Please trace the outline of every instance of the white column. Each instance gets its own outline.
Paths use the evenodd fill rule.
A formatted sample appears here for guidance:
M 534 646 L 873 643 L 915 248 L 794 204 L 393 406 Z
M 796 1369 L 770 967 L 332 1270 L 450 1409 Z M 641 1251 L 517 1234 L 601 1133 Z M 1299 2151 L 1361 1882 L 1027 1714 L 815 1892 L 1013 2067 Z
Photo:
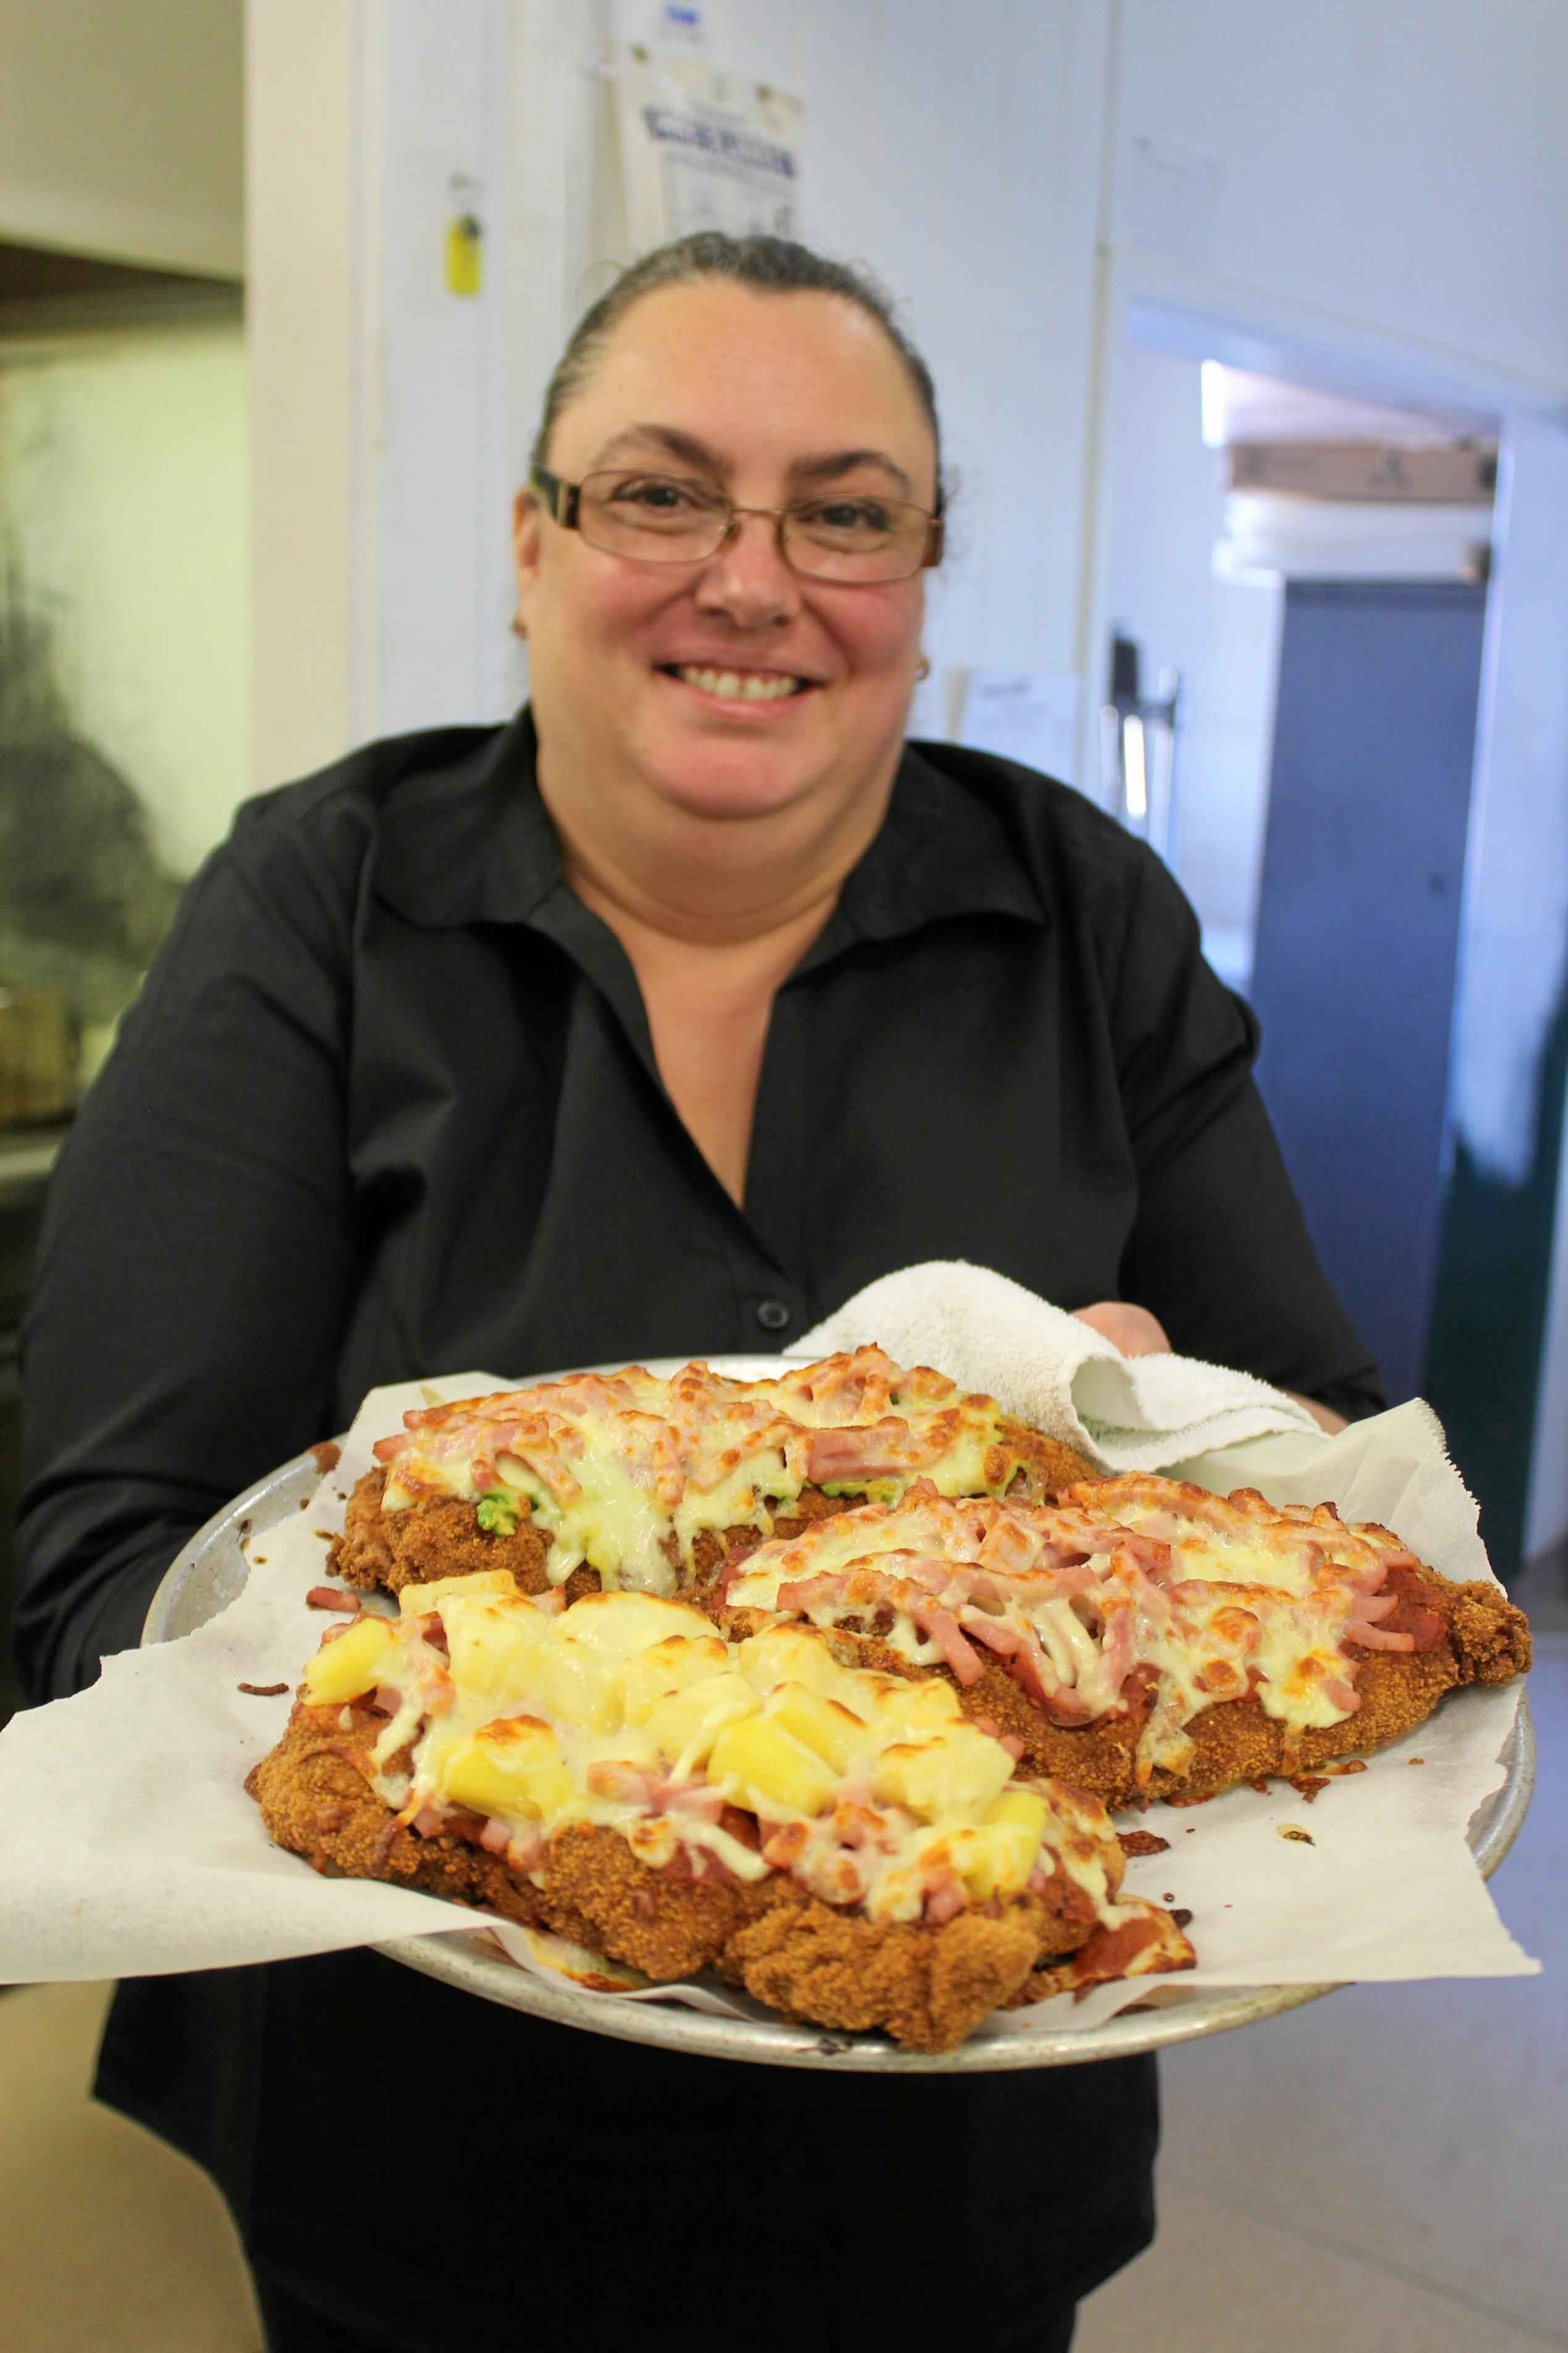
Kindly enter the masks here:
M 521 670 L 510 635 L 507 507 L 521 461 L 510 362 L 514 313 L 513 7 L 501 0 L 252 0 L 247 17 L 248 282 L 254 415 L 256 781 L 261 786 L 298 774 L 380 733 L 503 716 L 517 700 Z M 454 292 L 445 272 L 448 226 L 468 210 L 483 227 L 481 290 Z

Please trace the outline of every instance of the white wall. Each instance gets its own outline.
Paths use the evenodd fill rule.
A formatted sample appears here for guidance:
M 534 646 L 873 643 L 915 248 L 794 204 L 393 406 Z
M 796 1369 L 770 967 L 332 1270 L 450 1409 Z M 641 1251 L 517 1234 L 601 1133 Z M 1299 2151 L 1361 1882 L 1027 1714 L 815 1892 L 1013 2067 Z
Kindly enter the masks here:
M 1174 666 L 1183 675 L 1184 715 L 1179 754 L 1179 829 L 1175 869 L 1201 916 L 1211 960 L 1237 986 L 1249 977 L 1267 806 L 1283 596 L 1278 586 L 1215 580 L 1212 568 L 1213 547 L 1223 532 L 1226 496 L 1222 457 L 1202 444 L 1198 361 L 1128 343 L 1117 353 L 1106 453 L 1110 472 L 1104 592 L 1108 612 L 1143 647 L 1145 693 L 1153 693 L 1159 669 Z M 1104 690 L 1102 674 L 1089 680 L 1096 695 Z
M 1568 12 L 1555 0 L 1121 0 L 1115 240 L 1120 248 L 1170 252 L 1182 242 L 1194 274 L 1269 295 L 1317 318 L 1327 335 L 1341 322 L 1401 339 L 1423 352 L 1510 371 L 1548 396 L 1568 390 L 1568 142 L 1563 136 L 1563 91 L 1568 89 Z M 1173 185 L 1183 164 L 1212 189 L 1180 202 Z M 1139 158 L 1140 138 L 1158 152 Z
M 235 804 L 248 788 L 247 412 L 244 343 L 237 322 L 61 336 L 37 344 L 0 344 L 0 533 L 31 611 L 51 622 L 55 667 L 74 728 L 119 768 L 146 807 L 156 849 L 176 873 L 188 874 L 226 830 Z
M 236 277 L 241 265 L 241 0 L 0 0 L 0 236 L 16 241 L 72 249 L 169 269 Z

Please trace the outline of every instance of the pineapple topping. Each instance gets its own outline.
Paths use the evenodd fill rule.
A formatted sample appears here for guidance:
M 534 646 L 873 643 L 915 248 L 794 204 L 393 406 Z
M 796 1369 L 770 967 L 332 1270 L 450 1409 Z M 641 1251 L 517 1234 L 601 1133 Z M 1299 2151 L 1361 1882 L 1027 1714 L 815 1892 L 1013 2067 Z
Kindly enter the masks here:
M 335 1708 L 372 1694 L 388 1719 L 376 1745 L 377 1792 L 400 1817 L 428 1835 L 458 1820 L 519 1869 L 538 1873 L 549 1836 L 573 1823 L 612 1827 L 649 1866 L 753 1881 L 786 1870 L 818 1897 L 880 1920 L 945 1920 L 969 1905 L 1042 1887 L 1058 1872 L 1086 1893 L 1105 1926 L 1120 1920 L 1121 1853 L 1100 1802 L 1056 1784 L 1015 1781 L 1013 1748 L 963 1718 L 953 1688 L 941 1680 L 912 1681 L 839 1664 L 823 1633 L 787 1622 L 729 1643 L 694 1607 L 650 1593 L 599 1592 L 563 1609 L 558 1594 L 526 1599 L 505 1572 L 487 1571 L 405 1588 L 399 1619 L 366 1615 L 328 1635 L 305 1676 L 304 1699 Z

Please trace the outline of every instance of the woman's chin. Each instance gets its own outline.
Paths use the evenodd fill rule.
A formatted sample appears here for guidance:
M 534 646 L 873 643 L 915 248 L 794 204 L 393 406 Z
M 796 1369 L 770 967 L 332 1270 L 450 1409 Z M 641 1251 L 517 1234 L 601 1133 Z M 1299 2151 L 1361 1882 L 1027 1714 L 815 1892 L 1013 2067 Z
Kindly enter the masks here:
M 699 754 L 683 761 L 658 762 L 644 772 L 648 787 L 668 807 L 691 818 L 710 822 L 741 822 L 778 815 L 807 797 L 817 778 L 799 759 L 785 762 L 752 757 L 744 761 L 720 760 Z

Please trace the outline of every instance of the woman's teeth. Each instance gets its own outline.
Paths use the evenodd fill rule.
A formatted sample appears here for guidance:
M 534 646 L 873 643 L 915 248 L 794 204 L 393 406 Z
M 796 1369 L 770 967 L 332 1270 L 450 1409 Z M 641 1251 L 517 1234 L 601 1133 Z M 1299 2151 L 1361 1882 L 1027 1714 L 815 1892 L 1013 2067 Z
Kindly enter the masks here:
M 705 692 L 723 698 L 759 701 L 785 699 L 799 691 L 804 681 L 788 675 L 752 673 L 679 666 L 676 673 L 682 681 Z

